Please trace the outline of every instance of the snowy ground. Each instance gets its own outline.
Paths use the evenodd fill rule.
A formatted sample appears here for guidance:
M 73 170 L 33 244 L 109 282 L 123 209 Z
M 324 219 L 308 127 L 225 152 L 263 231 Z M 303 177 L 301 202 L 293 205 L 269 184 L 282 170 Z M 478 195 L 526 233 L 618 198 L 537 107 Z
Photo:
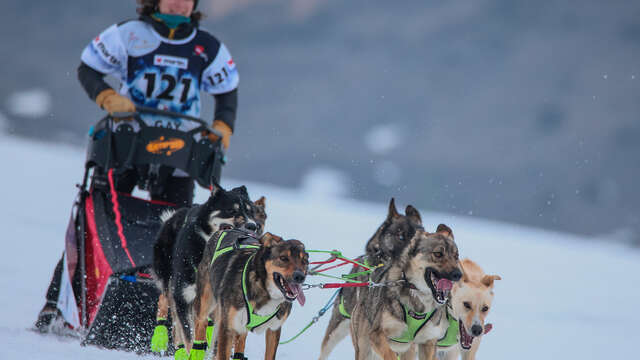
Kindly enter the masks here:
M 640 322 L 640 315 L 635 309 L 640 303 L 640 288 L 634 274 L 640 272 L 640 254 L 637 250 L 573 236 L 487 221 L 422 212 L 426 228 L 434 228 L 439 223 L 446 223 L 453 228 L 461 254 L 479 262 L 487 272 L 501 275 L 503 280 L 496 283 L 495 300 L 489 319 L 496 327 L 483 341 L 479 354 L 480 359 L 565 359 L 634 358 L 636 344 L 639 339 L 635 326 Z M 80 346 L 77 340 L 41 336 L 29 331 L 44 300 L 44 294 L 54 267 L 63 249 L 63 236 L 76 190 L 74 186 L 81 179 L 84 155 L 83 149 L 60 146 L 56 147 L 0 135 L 0 162 L 2 166 L 0 222 L 5 232 L 3 246 L 6 255 L 0 265 L 0 359 L 66 359 L 70 357 L 93 359 L 141 359 L 138 355 Z M 311 191 L 294 191 L 248 183 L 252 197 L 267 196 L 269 217 L 267 230 L 284 236 L 301 238 L 309 248 L 324 249 L 339 248 L 352 257 L 360 254 L 366 241 L 385 216 L 386 206 L 338 199 Z M 327 319 L 326 315 L 316 326 L 292 344 L 280 346 L 278 353 L 280 359 L 316 358 Z M 312 317 L 331 295 L 331 291 L 314 289 L 307 292 L 307 305 L 303 308 L 297 306 L 283 331 L 283 339 L 293 335 Z M 252 360 L 262 358 L 264 340 L 254 336 L 249 338 L 248 355 Z M 347 338 L 333 353 L 335 359 L 353 358 L 351 343 Z M 237 185 L 239 181 L 226 181 L 223 186 Z M 205 193 L 198 193 L 198 201 L 204 199 Z

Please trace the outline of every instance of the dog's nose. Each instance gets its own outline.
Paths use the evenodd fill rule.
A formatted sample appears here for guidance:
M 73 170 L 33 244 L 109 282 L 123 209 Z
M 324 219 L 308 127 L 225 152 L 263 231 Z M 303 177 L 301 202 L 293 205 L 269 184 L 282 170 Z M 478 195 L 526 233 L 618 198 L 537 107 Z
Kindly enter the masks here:
M 476 324 L 471 327 L 471 332 L 473 336 L 477 336 L 481 335 L 483 331 L 482 326 Z
M 245 229 L 251 231 L 255 232 L 257 229 L 257 225 L 254 223 L 246 223 L 244 226 Z
M 294 272 L 292 277 L 294 282 L 299 283 L 299 284 L 303 283 L 305 279 L 305 275 L 302 271 L 296 270 Z
M 457 268 L 451 272 L 450 275 L 450 280 L 455 281 L 459 281 L 462 277 L 462 272 L 458 269 Z

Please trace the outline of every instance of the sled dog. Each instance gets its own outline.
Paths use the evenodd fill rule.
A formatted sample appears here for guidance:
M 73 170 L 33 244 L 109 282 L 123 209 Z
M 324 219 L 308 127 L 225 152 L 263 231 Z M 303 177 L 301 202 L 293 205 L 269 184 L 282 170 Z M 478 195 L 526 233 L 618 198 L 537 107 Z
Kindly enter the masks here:
M 434 234 L 418 230 L 407 244 L 385 267 L 377 269 L 372 275 L 372 280 L 376 283 L 384 285 L 365 289 L 358 294 L 351 318 L 351 335 L 357 360 L 369 359 L 374 353 L 385 360 L 396 360 L 400 354 L 405 359 L 415 358 L 415 348 L 419 351 L 420 359 L 434 359 L 437 340 L 443 337 L 449 325 L 444 304 L 449 300 L 449 294 L 454 282 L 460 280 L 462 274 L 458 264 L 458 252 L 451 229 L 442 223 Z
M 226 230 L 234 228 L 243 228 L 260 234 L 263 230 L 266 219 L 264 196 L 254 203 L 250 201 L 247 191 L 243 185 L 228 191 L 216 186 L 207 201 L 203 204 L 164 213 L 162 217 L 163 223 L 154 246 L 153 271 L 154 278 L 161 293 L 158 300 L 157 319 L 167 319 L 169 305 L 175 307 L 177 312 L 185 312 L 189 304 L 193 302 L 195 295 L 195 270 L 200 262 L 207 241 L 218 230 Z
M 366 255 L 356 260 L 362 263 L 366 261 L 369 265 L 374 266 L 385 263 L 398 254 L 415 234 L 418 230 L 423 230 L 421 217 L 417 209 L 410 205 L 406 206 L 405 215 L 400 214 L 396 208 L 393 197 L 389 204 L 387 217 L 367 243 L 365 247 Z M 331 317 L 322 342 L 320 360 L 326 359 L 337 344 L 349 334 L 350 319 L 356 299 L 356 295 L 360 290 L 352 288 L 342 288 L 334 303 Z M 355 266 L 350 273 L 362 272 L 362 268 Z M 366 281 L 366 276 L 360 279 Z
M 463 360 L 474 360 L 483 335 L 491 331 L 492 325 L 485 322 L 494 297 L 493 289 L 494 281 L 502 278 L 497 275 L 486 275 L 480 266 L 469 259 L 463 259 L 460 264 L 463 272 L 462 280 L 454 285 L 451 293 L 450 308 L 450 326 L 444 339 L 438 342 L 437 356 L 439 360 L 454 360 L 459 359 L 461 354 Z
M 243 358 L 246 338 L 248 331 L 259 333 L 266 332 L 266 346 L 265 359 L 275 359 L 282 325 L 290 314 L 293 301 L 297 300 L 303 306 L 305 302 L 305 297 L 301 286 L 305 279 L 308 271 L 308 255 L 302 242 L 295 240 L 284 240 L 280 237 L 267 232 L 258 239 L 241 231 L 221 231 L 207 245 L 197 272 L 197 293 L 192 309 L 195 330 L 193 349 L 198 345 L 206 348 L 205 334 L 207 323 L 207 318 L 211 313 L 216 326 L 212 341 L 215 351 L 214 359 L 229 359 L 234 346 L 234 358 Z M 185 344 L 191 343 L 187 327 L 182 323 L 180 336 L 185 336 Z M 189 317 L 180 316 L 180 322 L 188 321 Z

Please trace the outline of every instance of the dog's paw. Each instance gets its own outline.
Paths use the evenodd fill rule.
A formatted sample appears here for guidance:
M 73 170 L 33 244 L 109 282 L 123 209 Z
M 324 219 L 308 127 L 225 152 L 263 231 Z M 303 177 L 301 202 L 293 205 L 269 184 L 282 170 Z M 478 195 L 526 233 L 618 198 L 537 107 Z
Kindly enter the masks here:
M 184 345 L 181 346 L 179 345 L 177 350 L 175 351 L 174 356 L 174 360 L 189 360 L 189 354 L 185 348 L 184 349 Z
M 154 330 L 151 340 L 151 351 L 160 353 L 161 352 L 166 352 L 168 347 L 168 328 L 164 325 L 157 325 Z
M 189 354 L 189 360 L 204 360 L 205 358 L 207 346 L 207 342 L 205 341 L 194 341 L 194 343 L 190 353 Z

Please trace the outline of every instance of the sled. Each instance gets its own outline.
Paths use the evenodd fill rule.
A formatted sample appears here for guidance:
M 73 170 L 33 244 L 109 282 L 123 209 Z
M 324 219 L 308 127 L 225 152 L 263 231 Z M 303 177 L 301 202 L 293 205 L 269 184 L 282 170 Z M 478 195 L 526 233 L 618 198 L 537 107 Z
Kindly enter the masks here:
M 147 200 L 116 192 L 114 183 L 115 173 L 136 170 L 139 175 L 138 187 L 146 191 L 161 185 L 163 180 L 176 169 L 184 171 L 201 186 L 209 189 L 219 181 L 222 166 L 225 162 L 220 140 L 212 142 L 205 136 L 199 136 L 203 132 L 218 133 L 200 119 L 176 113 L 146 108 L 137 108 L 137 113 L 122 113 L 104 117 L 91 129 L 83 179 L 66 234 L 65 258 L 72 295 L 69 303 L 75 302 L 77 323 L 74 327 L 83 337 L 82 345 L 96 345 L 104 348 L 129 350 L 141 353 L 149 351 L 148 346 L 155 324 L 157 300 L 159 293 L 150 276 L 155 237 L 160 228 L 160 213 L 177 206 L 164 202 Z M 168 128 L 147 126 L 141 119 L 140 113 L 149 113 L 198 123 L 197 127 L 187 132 Z M 114 118 L 132 117 L 130 121 L 114 128 Z

